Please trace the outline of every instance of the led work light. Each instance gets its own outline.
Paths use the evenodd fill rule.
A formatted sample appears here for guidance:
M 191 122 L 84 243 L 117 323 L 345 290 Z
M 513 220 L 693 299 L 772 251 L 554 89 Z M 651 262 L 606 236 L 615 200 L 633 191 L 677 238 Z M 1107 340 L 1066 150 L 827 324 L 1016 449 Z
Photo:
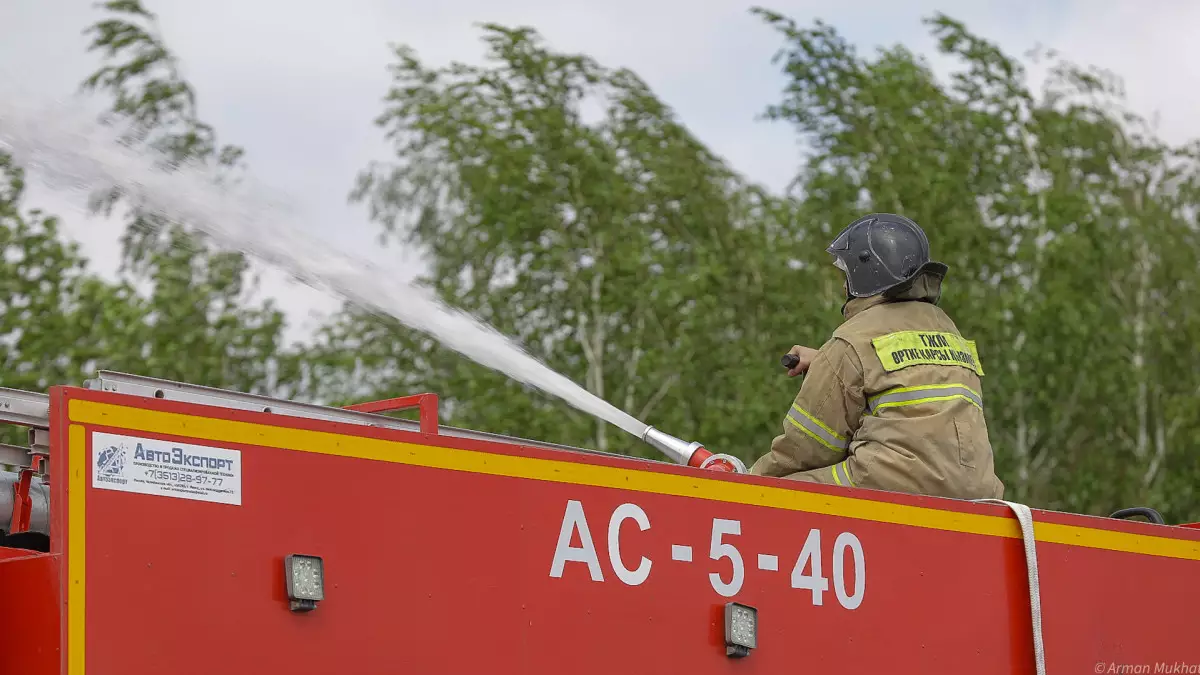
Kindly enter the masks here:
M 757 648 L 757 610 L 753 607 L 731 602 L 725 605 L 725 632 L 726 652 L 727 656 L 740 658 L 748 655 L 751 649 Z
M 324 600 L 323 585 L 323 562 L 320 557 L 294 554 L 285 557 L 284 562 L 286 583 L 290 609 L 294 611 L 306 612 L 316 608 L 317 602 Z

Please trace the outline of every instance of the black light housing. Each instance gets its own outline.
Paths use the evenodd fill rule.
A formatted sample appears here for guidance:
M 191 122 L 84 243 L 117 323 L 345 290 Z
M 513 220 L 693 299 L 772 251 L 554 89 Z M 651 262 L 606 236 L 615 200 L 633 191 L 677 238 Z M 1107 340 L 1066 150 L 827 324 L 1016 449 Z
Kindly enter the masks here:
M 726 654 L 731 657 L 740 658 L 749 655 L 750 651 L 757 647 L 757 612 L 756 608 L 738 603 L 731 602 L 726 604 L 724 609 Z
M 289 608 L 295 612 L 306 612 L 315 609 L 318 602 L 324 599 L 323 579 L 324 581 L 323 560 L 317 556 L 294 554 L 285 557 L 284 562 Z

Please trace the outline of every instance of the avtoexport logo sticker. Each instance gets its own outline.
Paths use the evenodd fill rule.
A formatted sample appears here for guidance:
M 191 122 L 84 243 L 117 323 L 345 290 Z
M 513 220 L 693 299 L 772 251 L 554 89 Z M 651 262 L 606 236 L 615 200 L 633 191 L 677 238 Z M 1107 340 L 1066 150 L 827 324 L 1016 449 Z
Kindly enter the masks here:
M 241 460 L 240 451 L 104 433 L 94 433 L 92 440 L 92 484 L 94 488 L 236 505 L 241 505 Z
M 112 482 L 125 485 L 128 481 L 123 477 L 126 453 L 125 448 L 111 445 L 99 453 L 96 459 L 96 470 L 100 475 L 100 480 L 107 482 Z

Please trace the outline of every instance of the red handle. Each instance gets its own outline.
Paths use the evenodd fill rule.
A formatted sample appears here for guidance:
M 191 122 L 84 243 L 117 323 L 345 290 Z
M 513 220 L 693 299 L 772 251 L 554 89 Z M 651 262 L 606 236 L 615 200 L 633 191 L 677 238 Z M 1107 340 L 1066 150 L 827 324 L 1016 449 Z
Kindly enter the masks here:
M 700 468 L 704 461 L 713 454 L 702 447 L 698 447 L 693 453 L 689 459 L 688 466 Z
M 714 454 L 702 447 L 695 449 L 688 463 L 688 466 L 715 471 L 737 473 L 737 467 L 727 460 L 722 457 L 712 461 L 706 468 L 701 465 Z
M 343 409 L 368 413 L 379 413 L 407 409 L 415 407 L 419 408 L 420 429 L 422 433 L 433 434 L 438 434 L 438 395 L 430 393 L 424 393 L 415 395 L 361 403 L 347 406 Z
M 31 481 L 36 466 L 39 462 L 33 461 L 34 467 L 27 468 L 20 470 L 19 479 L 13 485 L 13 504 L 11 516 L 10 534 L 23 533 L 29 531 L 32 511 L 32 501 L 30 497 Z

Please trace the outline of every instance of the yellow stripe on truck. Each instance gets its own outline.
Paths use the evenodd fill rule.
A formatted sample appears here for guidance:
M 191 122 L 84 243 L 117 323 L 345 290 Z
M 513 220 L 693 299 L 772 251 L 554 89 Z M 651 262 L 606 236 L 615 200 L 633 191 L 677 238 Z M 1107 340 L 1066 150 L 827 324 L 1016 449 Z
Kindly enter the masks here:
M 1016 519 L 891 503 L 689 475 L 681 475 L 629 468 L 457 449 L 157 411 L 84 400 L 70 400 L 68 413 L 73 422 L 226 443 L 239 443 L 473 473 L 712 500 L 980 535 L 1021 538 Z M 1066 525 L 1034 523 L 1038 541 L 1195 560 L 1200 560 L 1200 542 Z
M 68 493 L 68 572 L 69 586 L 67 590 L 68 613 L 67 622 L 67 675 L 85 675 L 85 625 L 86 593 L 85 574 L 86 552 L 86 522 L 85 495 L 88 484 L 88 459 L 86 451 L 86 429 L 78 424 L 71 424 L 68 431 L 68 450 L 70 473 L 67 479 Z

